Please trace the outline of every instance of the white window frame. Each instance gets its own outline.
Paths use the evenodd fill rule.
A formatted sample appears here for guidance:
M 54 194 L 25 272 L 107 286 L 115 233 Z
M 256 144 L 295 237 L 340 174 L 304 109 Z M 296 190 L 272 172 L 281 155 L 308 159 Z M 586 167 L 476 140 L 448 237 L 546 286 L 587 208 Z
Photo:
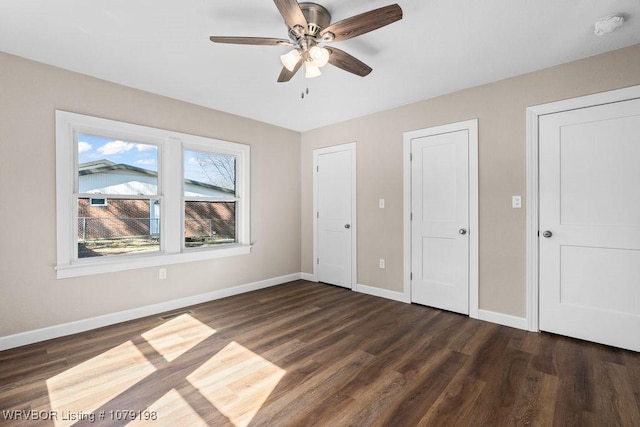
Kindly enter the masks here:
M 183 158 L 182 164 L 184 169 L 184 151 L 207 153 L 211 153 L 229 155 L 235 157 L 236 174 L 235 179 L 236 191 L 235 195 L 226 197 L 187 196 L 186 197 L 184 186 L 182 192 L 183 196 L 182 203 L 182 214 L 185 215 L 187 201 L 222 202 L 235 202 L 235 209 L 236 225 L 235 230 L 236 240 L 240 239 L 239 235 L 246 231 L 242 226 L 238 231 L 239 220 L 238 222 L 238 210 L 242 201 L 238 196 L 237 189 L 242 187 L 244 179 L 238 172 L 240 168 L 238 164 L 242 157 L 238 155 L 238 153 L 234 146 L 234 143 L 220 144 L 214 149 L 207 145 L 193 141 L 190 141 L 183 144 L 182 154 Z M 216 246 L 205 246 L 201 247 L 187 248 L 184 238 L 182 243 L 184 251 L 192 251 L 207 250 Z M 186 224 L 183 217 L 183 235 L 185 235 Z M 183 169 L 183 175 L 182 179 L 183 185 L 186 178 Z
M 250 235 L 250 146 L 241 144 L 78 114 L 56 110 L 56 190 L 57 212 L 57 261 L 56 270 L 58 279 L 120 271 L 248 254 L 251 250 Z M 77 207 L 74 203 L 74 192 L 77 187 L 77 149 L 76 136 L 80 133 L 120 138 L 137 142 L 158 145 L 158 195 L 153 197 L 160 199 L 160 227 L 161 243 L 159 252 L 121 255 L 97 258 L 77 259 Z M 184 249 L 183 150 L 197 147 L 205 151 L 220 152 L 236 156 L 236 243 L 195 249 Z

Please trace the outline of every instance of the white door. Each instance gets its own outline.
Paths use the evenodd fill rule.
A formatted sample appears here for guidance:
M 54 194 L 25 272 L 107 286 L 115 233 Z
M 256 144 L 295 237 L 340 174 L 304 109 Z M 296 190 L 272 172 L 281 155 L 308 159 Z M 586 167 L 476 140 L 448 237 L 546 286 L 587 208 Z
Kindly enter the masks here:
M 539 122 L 539 255 L 540 329 L 551 332 L 629 349 L 640 351 L 640 100 L 631 100 L 541 116 Z
M 354 178 L 355 144 L 349 144 L 344 146 L 333 147 L 314 151 L 315 168 L 316 215 L 316 240 L 317 244 L 316 265 L 316 276 L 318 281 L 353 289 L 354 232 Z
M 478 231 L 469 229 L 469 129 L 416 137 L 411 140 L 411 277 L 411 301 L 417 303 L 469 315 L 469 233 Z

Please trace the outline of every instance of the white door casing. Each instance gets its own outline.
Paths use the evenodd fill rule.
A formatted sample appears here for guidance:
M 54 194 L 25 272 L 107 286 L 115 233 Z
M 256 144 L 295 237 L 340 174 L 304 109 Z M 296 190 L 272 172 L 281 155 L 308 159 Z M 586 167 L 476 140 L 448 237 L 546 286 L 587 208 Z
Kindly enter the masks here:
M 410 301 L 465 314 L 478 315 L 477 294 L 477 120 L 463 122 L 405 133 L 405 148 L 410 150 L 410 169 L 409 216 L 410 228 L 409 260 Z
M 539 118 L 539 299 L 540 329 L 547 331 L 633 350 L 640 351 L 640 238 L 640 99 L 636 99 L 545 115 Z
M 355 174 L 356 148 L 354 143 L 314 150 L 313 155 L 314 163 L 314 276 L 317 281 L 354 289 L 356 281 L 356 235 Z

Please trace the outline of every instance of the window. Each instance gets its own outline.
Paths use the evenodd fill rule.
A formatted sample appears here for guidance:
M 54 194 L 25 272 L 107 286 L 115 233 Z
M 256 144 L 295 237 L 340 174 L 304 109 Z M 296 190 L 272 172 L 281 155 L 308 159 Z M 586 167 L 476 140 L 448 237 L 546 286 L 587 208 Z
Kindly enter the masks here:
M 107 199 L 105 198 L 90 198 L 89 200 L 90 206 L 107 206 Z
M 183 172 L 184 182 L 184 213 L 185 247 L 204 247 L 218 245 L 235 241 L 236 203 L 240 200 L 236 199 L 236 159 L 235 155 L 218 152 L 189 150 L 184 150 L 183 154 L 184 162 Z
M 74 204 L 77 208 L 77 259 L 93 257 L 104 257 L 135 253 L 160 252 L 160 189 L 158 183 L 158 145 L 86 133 L 76 132 L 74 138 L 76 161 L 77 186 L 74 186 Z M 92 198 L 93 194 L 105 195 L 105 198 Z M 107 205 L 107 198 L 111 201 Z
M 56 111 L 57 234 L 58 260 L 56 269 L 58 278 L 70 277 L 243 254 L 250 252 L 249 224 L 249 190 L 250 148 L 245 145 L 70 113 Z

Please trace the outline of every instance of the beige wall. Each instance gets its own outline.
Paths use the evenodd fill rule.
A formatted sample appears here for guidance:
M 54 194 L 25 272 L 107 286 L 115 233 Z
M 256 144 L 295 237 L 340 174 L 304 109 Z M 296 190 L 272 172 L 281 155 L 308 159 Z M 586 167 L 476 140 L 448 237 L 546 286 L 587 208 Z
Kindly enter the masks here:
M 402 291 L 402 135 L 406 131 L 470 119 L 479 118 L 480 198 L 480 308 L 517 316 L 525 314 L 525 209 L 510 209 L 511 195 L 525 195 L 525 110 L 527 106 L 640 84 L 640 45 L 428 100 L 301 134 L 299 133 L 136 90 L 0 53 L 0 337 L 185 297 L 301 271 L 312 274 L 312 149 L 357 141 L 358 283 L 398 292 Z M 168 279 L 159 281 L 154 268 L 61 280 L 55 280 L 56 239 L 55 232 L 55 166 L 54 111 L 58 109 L 252 145 L 252 240 L 256 243 L 251 255 L 168 266 Z M 387 269 L 377 269 L 377 258 L 386 258 Z M 386 198 L 386 210 L 377 208 L 377 199 Z
M 402 201 L 402 157 L 403 132 L 475 118 L 479 118 L 480 309 L 525 317 L 525 239 L 526 209 L 511 209 L 511 195 L 526 195 L 525 108 L 530 106 L 640 84 L 640 44 L 624 49 L 481 86 L 307 132 L 302 135 L 302 272 L 312 273 L 312 153 L 315 148 L 357 141 L 358 283 L 402 293 L 403 244 Z M 380 270 L 377 264 L 379 258 L 386 258 L 386 270 Z M 378 198 L 386 198 L 386 209 L 378 209 Z
M 300 133 L 132 89 L 5 54 L 0 53 L 0 337 L 45 327 L 209 292 L 228 287 L 300 272 Z M 168 266 L 168 279 L 159 281 L 157 267 L 62 280 L 55 279 L 56 242 L 54 113 L 58 109 L 251 145 L 252 210 L 252 241 L 256 243 L 250 255 Z

